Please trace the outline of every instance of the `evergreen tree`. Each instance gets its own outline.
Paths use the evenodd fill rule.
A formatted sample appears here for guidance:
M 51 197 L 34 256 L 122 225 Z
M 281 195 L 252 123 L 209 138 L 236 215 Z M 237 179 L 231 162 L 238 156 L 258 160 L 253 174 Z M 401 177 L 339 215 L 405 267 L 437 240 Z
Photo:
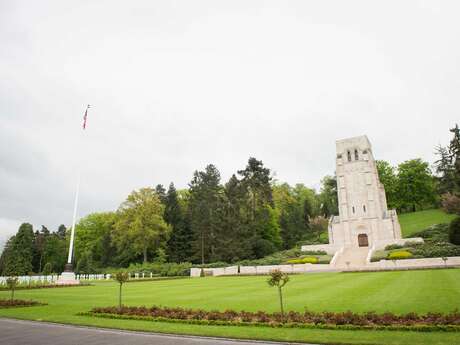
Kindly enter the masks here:
M 258 207 L 263 207 L 267 204 L 273 207 L 273 200 L 271 184 L 270 169 L 263 167 L 263 162 L 251 157 L 248 161 L 246 168 L 238 171 L 238 174 L 242 176 L 242 183 L 248 193 L 250 205 L 250 216 L 253 221 Z
M 435 161 L 434 165 L 438 183 L 437 184 L 437 189 L 439 194 L 452 193 L 455 189 L 456 185 L 455 178 L 455 172 L 454 167 L 452 161 L 452 157 L 449 152 L 449 149 L 439 145 L 436 149 L 436 153 L 439 157 L 439 159 Z
M 66 254 L 68 249 L 66 239 L 61 237 L 58 233 L 54 232 L 49 234 L 46 238 L 44 249 L 42 262 L 51 263 L 52 267 L 55 272 L 62 272 L 67 258 Z
M 67 230 L 65 225 L 61 224 L 58 228 L 58 229 L 56 233 L 60 238 L 65 239 Z
M 9 275 L 25 275 L 32 271 L 33 267 L 32 263 L 34 254 L 34 234 L 32 225 L 28 223 L 22 223 L 15 237 L 7 245 L 6 255 L 4 259 L 4 274 Z
M 449 152 L 451 160 L 453 164 L 453 174 L 454 178 L 455 188 L 454 192 L 460 195 L 460 129 L 457 123 L 454 128 L 449 130 L 454 134 L 449 146 Z
M 171 227 L 171 235 L 167 245 L 167 256 L 170 262 L 184 262 L 190 259 L 191 254 L 191 245 L 193 237 L 190 227 L 185 217 L 184 212 L 179 204 L 178 195 L 173 183 L 171 183 L 167 192 L 165 202 L 165 208 L 164 219 Z
M 253 252 L 250 240 L 251 234 L 249 230 L 247 219 L 245 219 L 244 207 L 247 205 L 247 195 L 244 188 L 235 175 L 232 176 L 225 186 L 223 199 L 224 205 L 222 224 L 216 244 L 217 251 L 220 255 L 219 261 L 232 262 L 252 257 Z
M 194 259 L 199 261 L 203 264 L 212 260 L 216 256 L 215 247 L 215 237 L 218 232 L 222 208 L 221 198 L 222 188 L 220 184 L 220 173 L 214 165 L 210 164 L 205 169 L 205 171 L 195 171 L 194 175 L 190 184 L 190 196 L 189 207 L 191 226 L 194 236 L 194 240 L 192 244 L 192 248 L 194 255 Z
M 166 190 L 162 184 L 157 184 L 155 188 L 155 192 L 156 192 L 161 202 L 164 204 L 166 203 Z
M 274 208 L 273 196 L 271 183 L 270 170 L 264 167 L 263 162 L 251 157 L 245 169 L 237 172 L 242 176 L 241 183 L 245 191 L 248 203 L 245 209 L 245 217 L 248 221 L 248 229 L 251 234 L 250 239 L 251 240 L 254 254 L 259 257 L 264 253 L 268 254 L 281 247 L 281 242 L 280 229 L 278 221 L 278 216 Z

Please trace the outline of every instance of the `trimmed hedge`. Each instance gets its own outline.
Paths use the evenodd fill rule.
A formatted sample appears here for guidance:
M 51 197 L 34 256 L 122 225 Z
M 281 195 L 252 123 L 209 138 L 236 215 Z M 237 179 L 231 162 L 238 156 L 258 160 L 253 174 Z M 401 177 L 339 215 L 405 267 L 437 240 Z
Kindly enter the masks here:
M 413 255 L 411 252 L 403 250 L 398 250 L 400 251 L 396 251 L 389 253 L 388 258 L 390 260 L 395 260 L 408 259 L 413 257 Z
M 294 259 L 288 260 L 287 263 L 290 264 L 306 264 L 304 263 L 318 264 L 319 260 L 317 257 L 303 257 L 305 258 Z
M 373 312 L 358 314 L 350 311 L 337 313 L 329 312 L 316 312 L 306 311 L 302 313 L 291 311 L 285 314 L 283 319 L 281 313 L 252 312 L 227 310 L 223 312 L 198 310 L 179 308 L 157 307 L 131 307 L 123 306 L 122 308 L 114 307 L 93 308 L 88 315 L 112 318 L 129 318 L 143 320 L 179 322 L 206 324 L 235 325 L 260 325 L 276 327 L 313 327 L 336 328 L 342 327 L 346 329 L 363 328 L 373 329 L 380 328 L 428 331 L 437 330 L 443 330 L 460 331 L 460 314 L 457 310 L 449 314 L 431 313 L 420 315 L 413 313 L 398 315 L 391 313 L 377 314 Z

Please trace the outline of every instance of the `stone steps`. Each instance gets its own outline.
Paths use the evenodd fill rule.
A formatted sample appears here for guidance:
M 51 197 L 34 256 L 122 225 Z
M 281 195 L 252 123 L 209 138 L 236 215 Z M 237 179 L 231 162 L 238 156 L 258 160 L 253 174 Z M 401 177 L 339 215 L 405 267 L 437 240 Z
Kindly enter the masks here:
M 369 247 L 346 247 L 343 251 L 338 257 L 333 267 L 341 268 L 355 267 L 362 267 L 367 265 L 366 259 L 369 251 Z M 347 262 L 349 263 L 347 266 Z

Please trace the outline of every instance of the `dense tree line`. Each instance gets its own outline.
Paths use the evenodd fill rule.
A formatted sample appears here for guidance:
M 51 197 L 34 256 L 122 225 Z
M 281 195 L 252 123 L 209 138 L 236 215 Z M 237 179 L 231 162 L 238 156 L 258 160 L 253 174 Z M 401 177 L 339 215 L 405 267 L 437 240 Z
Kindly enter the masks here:
M 61 272 L 66 260 L 67 247 L 66 234 L 66 227 L 62 225 L 54 232 L 50 232 L 44 225 L 40 231 L 34 231 L 31 224 L 27 223 L 23 223 L 19 228 L 17 233 L 8 240 L 0 257 L 0 273 L 4 275 L 26 275 L 35 272 L 43 272 L 48 274 L 54 271 Z
M 446 211 L 452 213 L 460 213 L 460 131 L 457 125 L 449 131 L 453 134 L 449 145 L 445 147 L 439 145 L 436 149 L 436 153 L 438 157 L 434 164 L 433 169 L 431 169 L 429 163 L 425 162 L 420 159 L 414 159 L 403 162 L 396 167 L 391 166 L 387 161 L 377 161 L 376 164 L 380 179 L 385 188 L 389 209 L 396 209 L 400 212 L 409 212 L 433 207 L 437 207 L 441 204 Z
M 228 181 L 223 182 L 217 167 L 211 164 L 200 171 L 195 171 L 187 189 L 177 190 L 172 182 L 167 189 L 162 185 L 144 188 L 132 192 L 116 211 L 90 214 L 80 220 L 76 227 L 75 254 L 76 272 L 93 273 L 105 267 L 124 267 L 137 262 L 182 262 L 205 263 L 220 261 L 231 263 L 239 260 L 260 258 L 280 250 L 293 248 L 300 242 L 319 243 L 328 241 L 325 235 L 329 216 L 338 214 L 337 201 L 337 182 L 335 176 L 327 176 L 322 179 L 319 192 L 300 184 L 293 186 L 273 180 L 270 170 L 259 160 L 251 157 L 244 168 L 232 175 Z M 434 175 L 428 163 L 418 159 L 409 160 L 393 167 L 386 161 L 377 161 L 377 169 L 387 194 L 389 208 L 396 208 L 400 212 L 407 212 L 441 205 L 460 205 L 460 134 L 457 126 L 451 130 L 453 137 L 448 147 L 438 147 L 437 152 L 439 157 L 434 166 Z M 31 224 L 23 223 L 15 236 L 9 239 L 0 258 L 0 274 L 27 274 L 31 272 L 61 272 L 65 263 L 68 244 L 68 232 L 62 224 L 56 232 L 50 232 L 46 227 L 34 232 Z

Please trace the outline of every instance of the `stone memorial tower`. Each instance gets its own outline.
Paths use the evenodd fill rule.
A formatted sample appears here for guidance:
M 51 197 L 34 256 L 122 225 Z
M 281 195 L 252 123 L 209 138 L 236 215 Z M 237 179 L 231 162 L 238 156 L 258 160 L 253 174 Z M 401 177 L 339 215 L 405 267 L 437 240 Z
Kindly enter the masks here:
M 370 142 L 366 135 L 336 141 L 336 167 L 338 202 L 339 215 L 330 217 L 328 229 L 329 244 L 301 246 L 303 251 L 310 251 L 323 250 L 330 254 L 334 254 L 341 251 L 353 252 L 353 248 L 366 247 L 373 250 L 385 248 L 388 244 L 397 244 L 401 245 L 409 241 L 423 242 L 422 238 L 410 238 L 402 239 L 401 230 L 396 211 L 387 209 L 387 202 L 384 188 L 379 178 Z M 349 260 L 353 260 L 351 254 Z
M 336 161 L 336 168 L 339 216 L 334 216 L 329 227 L 329 244 L 342 244 L 346 246 L 370 246 L 379 242 L 386 243 L 401 239 L 401 230 L 397 215 L 395 210 L 388 210 L 384 187 L 380 181 L 372 151 L 372 147 L 366 135 L 352 138 L 336 141 L 337 154 Z

